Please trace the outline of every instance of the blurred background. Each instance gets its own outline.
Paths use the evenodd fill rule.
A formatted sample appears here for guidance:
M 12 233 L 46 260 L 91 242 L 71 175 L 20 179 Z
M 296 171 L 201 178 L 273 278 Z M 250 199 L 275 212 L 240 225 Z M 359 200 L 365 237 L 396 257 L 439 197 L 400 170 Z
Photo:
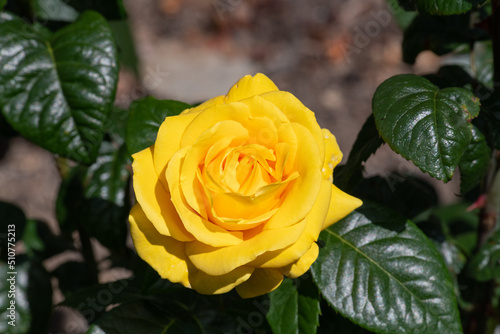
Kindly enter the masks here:
M 391 76 L 401 73 L 423 74 L 437 71 L 440 59 L 429 52 L 420 53 L 414 66 L 402 63 L 401 46 L 405 16 L 387 0 L 315 0 L 311 1 L 287 0 L 124 0 L 135 51 L 127 50 L 128 57 L 122 67 L 116 101 L 117 107 L 126 108 L 134 100 L 150 94 L 158 98 L 196 103 L 224 93 L 243 75 L 262 72 L 272 79 L 280 89 L 291 92 L 316 114 L 319 124 L 335 135 L 346 159 L 361 127 L 371 112 L 371 99 L 378 85 Z M 48 222 L 56 234 L 58 229 L 54 211 L 54 205 L 61 179 L 51 154 L 21 138 L 14 138 L 0 143 L 0 200 L 14 203 L 23 209 L 28 217 Z M 447 185 L 432 180 L 384 145 L 366 164 L 365 174 L 388 176 L 390 172 L 413 176 L 429 181 L 438 188 L 440 199 L 443 204 L 455 201 L 459 183 L 453 180 Z M 57 259 L 45 265 L 57 267 Z

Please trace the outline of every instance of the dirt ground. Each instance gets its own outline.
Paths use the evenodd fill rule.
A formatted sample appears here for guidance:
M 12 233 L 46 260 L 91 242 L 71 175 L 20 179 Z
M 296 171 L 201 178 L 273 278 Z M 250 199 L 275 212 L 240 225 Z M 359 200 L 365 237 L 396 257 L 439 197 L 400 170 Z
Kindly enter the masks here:
M 321 126 L 330 129 L 336 137 L 344 154 L 344 162 L 364 122 L 371 112 L 371 99 L 376 88 L 383 80 L 400 73 L 427 73 L 438 69 L 440 59 L 427 52 L 418 57 L 416 65 L 411 67 L 402 63 L 400 46 L 402 39 L 402 32 L 395 19 L 390 16 L 390 8 L 384 0 L 316 0 L 310 1 L 286 0 L 216 0 L 206 1 L 184 0 L 124 0 L 127 9 L 140 63 L 138 76 L 134 76 L 130 70 L 124 69 L 121 74 L 117 99 L 117 105 L 125 106 L 135 99 L 148 94 L 160 98 L 176 99 L 187 102 L 200 102 L 214 96 L 223 94 L 244 74 L 266 73 L 282 90 L 290 91 L 315 113 Z M 4 144 L 4 154 L 0 161 L 0 200 L 14 203 L 22 208 L 28 217 L 46 221 L 57 231 L 54 209 L 60 178 L 51 154 L 20 138 L 15 138 Z M 387 175 L 391 170 L 431 180 L 409 163 L 386 147 L 382 147 L 366 164 L 366 175 Z M 445 186 L 437 182 L 442 203 L 454 202 L 459 185 L 456 180 Z

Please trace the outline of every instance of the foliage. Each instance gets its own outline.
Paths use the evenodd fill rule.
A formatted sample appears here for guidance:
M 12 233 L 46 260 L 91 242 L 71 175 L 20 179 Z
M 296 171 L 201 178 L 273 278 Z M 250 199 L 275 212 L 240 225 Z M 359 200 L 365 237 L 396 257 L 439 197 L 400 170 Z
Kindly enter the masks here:
M 3 240 L 0 246 L 0 271 L 7 279 L 16 272 L 16 297 L 9 297 L 10 281 L 0 283 L 1 333 L 45 333 L 53 307 L 51 279 L 56 279 L 65 299 L 61 304 L 79 311 L 89 323 L 88 333 L 309 333 L 337 331 L 341 333 L 496 333 L 500 328 L 499 269 L 500 230 L 497 219 L 500 206 L 500 83 L 500 2 L 496 0 L 398 0 L 413 21 L 405 27 L 402 51 L 404 61 L 412 65 L 425 49 L 448 57 L 447 66 L 425 76 L 406 74 L 393 76 L 382 83 L 373 96 L 373 112 L 362 128 L 345 165 L 335 169 L 334 184 L 365 201 L 365 205 L 320 234 L 320 254 L 308 273 L 294 280 L 286 279 L 279 288 L 265 296 L 244 301 L 233 292 L 216 296 L 204 296 L 162 279 L 134 253 L 127 241 L 127 218 L 132 201 L 130 166 L 131 155 L 153 144 L 164 117 L 176 115 L 191 106 L 185 103 L 148 97 L 133 102 L 126 111 L 113 106 L 120 64 L 135 69 L 136 62 L 122 1 L 28 1 L 0 0 L 0 128 L 3 136 L 22 136 L 53 153 L 63 177 L 55 209 L 61 232 L 55 235 L 44 222 L 27 219 L 21 209 L 0 201 Z M 459 177 L 462 203 L 440 207 L 434 187 L 412 176 L 391 174 L 387 177 L 363 178 L 363 165 L 384 143 L 430 176 L 445 183 Z M 92 251 L 92 239 L 107 248 L 110 266 L 130 270 L 133 277 L 99 285 L 99 266 Z M 42 261 L 69 250 L 81 252 L 84 262 L 66 262 L 47 273 Z M 17 326 L 8 325 L 9 303 L 14 299 Z M 24 252 L 13 261 L 10 254 L 13 244 L 23 245 Z M 12 239 L 6 231 L 15 230 Z

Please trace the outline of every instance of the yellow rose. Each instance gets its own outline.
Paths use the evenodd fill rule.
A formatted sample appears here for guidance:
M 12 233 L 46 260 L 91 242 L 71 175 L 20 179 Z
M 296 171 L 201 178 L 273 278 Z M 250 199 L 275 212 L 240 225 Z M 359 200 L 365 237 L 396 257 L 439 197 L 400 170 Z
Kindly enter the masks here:
M 279 286 L 285 275 L 292 278 L 298 277 L 307 271 L 318 255 L 317 239 L 321 231 L 342 218 L 362 204 L 360 200 L 342 192 L 332 184 L 333 167 L 343 158 L 335 138 L 328 130 L 320 128 L 313 113 L 290 93 L 279 90 L 273 82 L 263 74 L 242 77 L 229 91 L 227 95 L 214 98 L 177 116 L 167 117 L 160 128 L 154 145 L 133 155 L 133 181 L 137 202 L 129 216 L 132 237 L 138 254 L 156 270 L 162 278 L 177 282 L 204 294 L 224 293 L 234 288 L 244 298 L 254 297 L 271 291 Z

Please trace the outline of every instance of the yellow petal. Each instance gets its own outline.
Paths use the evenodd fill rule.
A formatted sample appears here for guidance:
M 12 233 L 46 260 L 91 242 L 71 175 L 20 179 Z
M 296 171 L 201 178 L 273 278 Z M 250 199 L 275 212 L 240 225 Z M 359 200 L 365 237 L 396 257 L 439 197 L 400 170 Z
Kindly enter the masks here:
M 270 269 L 255 269 L 255 270 L 251 277 L 246 281 L 240 285 L 236 286 L 236 290 L 242 298 L 251 298 L 265 294 L 272 291 L 278 287 L 281 283 L 283 279 L 283 275 L 278 270 Z
M 185 110 L 181 113 L 184 114 L 196 113 L 211 107 L 218 105 L 225 104 L 225 100 L 226 96 L 222 95 L 221 95 L 208 100 L 195 107 L 188 109 Z
M 239 102 L 235 102 L 227 105 L 218 105 L 204 110 L 198 113 L 195 113 L 196 117 L 192 120 L 186 128 L 181 139 L 180 146 L 184 147 L 192 145 L 197 141 L 204 132 L 221 122 L 228 121 L 233 121 L 244 125 L 249 120 L 250 114 L 248 107 L 244 104 Z
M 285 276 L 292 278 L 296 278 L 304 274 L 311 266 L 317 258 L 319 253 L 319 249 L 316 243 L 313 243 L 308 251 L 294 263 L 285 269 Z
M 224 275 L 215 276 L 211 276 L 194 268 L 190 268 L 189 279 L 192 288 L 202 294 L 218 294 L 225 293 L 231 290 L 236 286 L 243 283 L 249 279 L 254 271 L 254 268 L 246 267 L 240 267 Z
M 229 91 L 226 99 L 227 103 L 238 101 L 268 92 L 275 91 L 279 89 L 268 77 L 261 73 L 257 73 L 254 77 L 248 75 L 240 79 Z
M 129 218 L 131 235 L 134 243 L 135 248 L 140 257 L 156 270 L 161 277 L 175 283 L 179 282 L 185 286 L 190 287 L 188 275 L 188 269 L 187 260 L 184 249 L 184 243 L 163 235 L 159 234 L 153 225 L 149 221 L 140 207 L 137 205 L 132 208 Z
M 160 180 L 165 187 L 168 188 L 165 179 L 165 170 L 169 161 L 175 152 L 180 149 L 180 144 L 182 136 L 189 123 L 196 117 L 197 113 L 193 113 L 186 115 L 182 115 L 167 117 L 161 125 L 159 129 L 155 143 L 154 159 L 154 166 L 157 174 Z
M 332 194 L 330 207 L 323 229 L 327 228 L 334 223 L 340 220 L 346 216 L 354 210 L 359 207 L 363 204 L 361 200 L 346 193 L 337 188 L 335 185 L 332 185 Z
M 306 225 L 304 231 L 298 240 L 292 245 L 282 250 L 271 252 L 267 252 L 260 256 L 255 260 L 249 264 L 250 266 L 266 268 L 281 268 L 292 264 L 298 261 L 304 254 L 310 250 L 312 244 L 314 244 L 317 240 L 322 229 L 329 208 L 331 193 L 331 184 L 328 180 L 323 180 L 318 199 L 311 211 L 305 219 Z
M 145 214 L 160 234 L 172 237 L 180 241 L 190 241 L 194 239 L 190 233 L 184 228 L 177 212 L 171 201 L 169 191 L 159 182 L 153 163 L 153 146 L 133 155 L 134 160 L 133 167 L 134 174 L 133 179 L 134 189 L 137 200 Z
M 171 195 L 171 199 L 185 227 L 194 237 L 198 241 L 217 247 L 235 245 L 239 243 L 243 240 L 243 234 L 240 232 L 229 232 L 222 228 L 214 224 L 201 216 L 194 210 L 190 206 L 183 194 L 180 184 L 180 173 L 185 155 L 190 147 L 185 147 L 174 154 L 167 168 L 166 173 Z
M 315 139 L 319 149 L 319 153 L 321 157 L 324 157 L 324 144 L 323 135 L 320 127 L 313 112 L 305 106 L 291 93 L 283 91 L 273 91 L 259 96 L 267 100 L 278 107 L 287 117 L 291 122 L 300 124 L 309 130 Z
M 195 241 L 186 244 L 186 253 L 193 264 L 200 270 L 210 275 L 222 275 L 228 273 L 238 267 L 243 266 L 252 261 L 260 255 L 264 253 L 284 248 L 296 242 L 305 228 L 305 224 L 300 223 L 285 228 L 269 231 L 271 230 L 262 231 L 256 230 L 252 236 L 248 239 L 235 246 L 221 247 L 217 248 Z
M 332 181 L 333 179 L 333 170 L 342 159 L 343 155 L 338 145 L 335 137 L 330 131 L 326 129 L 322 129 L 323 134 L 325 143 L 325 158 L 324 165 L 322 170 L 323 174 L 323 178 Z
M 320 160 L 318 146 L 311 134 L 305 127 L 299 124 L 291 123 L 297 138 L 298 145 L 294 163 L 293 170 L 299 172 L 299 177 L 292 182 L 285 196 L 284 201 L 277 213 L 266 223 L 265 229 L 274 229 L 294 224 L 303 219 L 311 210 L 318 196 L 320 190 L 322 177 L 321 169 L 323 165 L 323 159 Z

